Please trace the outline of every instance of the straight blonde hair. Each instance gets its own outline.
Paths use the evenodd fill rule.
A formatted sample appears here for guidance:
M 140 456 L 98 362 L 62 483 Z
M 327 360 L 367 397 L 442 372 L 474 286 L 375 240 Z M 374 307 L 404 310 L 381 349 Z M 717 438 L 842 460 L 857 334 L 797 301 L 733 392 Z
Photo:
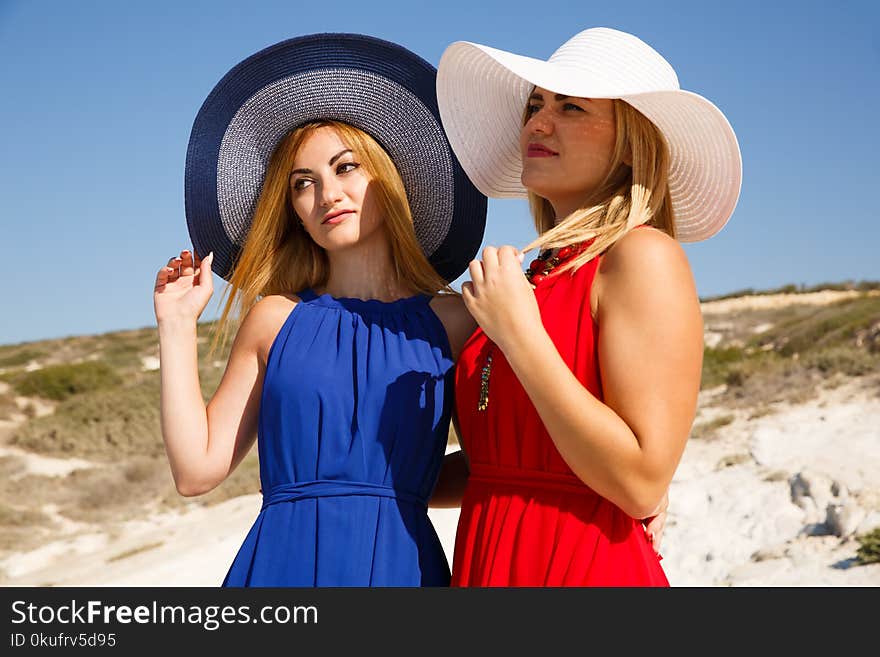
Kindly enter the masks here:
M 624 101 L 614 99 L 616 138 L 612 161 L 604 181 L 580 209 L 576 210 L 557 223 L 552 206 L 548 200 L 530 191 L 527 195 L 538 237 L 522 250 L 557 248 L 594 240 L 585 250 L 555 271 L 551 275 L 578 268 L 609 248 L 634 227 L 643 224 L 654 226 L 675 238 L 674 215 L 668 187 L 669 153 L 665 140 L 659 130 L 641 113 Z M 626 164 L 627 155 L 632 165 Z M 528 117 L 526 108 L 524 124 Z
M 328 127 L 333 129 L 347 146 L 352 149 L 375 185 L 377 209 L 382 213 L 390 244 L 396 277 L 420 294 L 456 293 L 430 264 L 417 241 L 411 211 L 400 174 L 387 152 L 368 134 L 348 124 L 336 121 L 315 121 L 293 130 L 282 139 L 270 158 L 263 186 L 248 234 L 221 298 L 229 295 L 215 332 L 210 354 L 226 343 L 233 322 L 237 324 L 263 296 L 296 292 L 325 284 L 329 276 L 329 262 L 325 251 L 313 241 L 302 226 L 292 206 L 289 177 L 297 153 L 308 138 L 318 129 Z M 237 309 L 235 321 L 231 319 L 233 309 Z

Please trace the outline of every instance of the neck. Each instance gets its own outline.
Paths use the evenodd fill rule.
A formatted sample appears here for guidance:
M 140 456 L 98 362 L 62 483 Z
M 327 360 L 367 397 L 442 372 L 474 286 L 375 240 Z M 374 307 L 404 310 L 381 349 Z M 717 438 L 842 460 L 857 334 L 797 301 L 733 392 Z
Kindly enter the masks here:
M 390 243 L 382 230 L 376 233 L 376 239 L 365 243 L 359 243 L 349 248 L 327 252 L 330 272 L 326 285 L 317 292 L 329 294 L 334 297 L 344 297 L 368 300 L 393 301 L 410 295 L 414 292 L 402 281 L 398 279 L 394 266 Z
M 547 199 L 553 208 L 555 217 L 554 224 L 558 224 L 569 216 L 569 215 L 583 207 L 583 197 L 567 198 Z

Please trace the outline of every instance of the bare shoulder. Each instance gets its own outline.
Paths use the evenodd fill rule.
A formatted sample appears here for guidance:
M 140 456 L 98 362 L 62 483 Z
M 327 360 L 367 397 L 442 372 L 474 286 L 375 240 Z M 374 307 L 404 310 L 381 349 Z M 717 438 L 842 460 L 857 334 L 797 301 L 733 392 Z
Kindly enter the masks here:
M 682 246 L 674 239 L 662 231 L 649 227 L 631 231 L 611 247 L 603 256 L 594 282 L 593 301 L 594 316 L 603 305 L 607 305 L 610 301 L 642 303 L 647 295 L 657 299 L 680 295 L 685 298 L 697 300 L 696 290 L 689 262 Z
M 436 295 L 430 302 L 433 311 L 438 317 L 445 328 L 452 352 L 453 359 L 457 360 L 463 346 L 478 325 L 468 311 L 461 296 L 457 294 Z
M 682 247 L 677 241 L 664 232 L 652 227 L 644 227 L 636 230 L 632 230 L 612 246 L 604 255 L 600 267 L 600 274 L 605 275 L 623 270 L 649 270 L 659 266 L 685 266 L 689 269 L 686 256 Z
M 275 338 L 286 320 L 299 301 L 298 296 L 277 294 L 264 296 L 250 309 L 243 319 L 239 328 L 237 339 L 255 350 L 263 363 L 267 363 L 268 353 Z

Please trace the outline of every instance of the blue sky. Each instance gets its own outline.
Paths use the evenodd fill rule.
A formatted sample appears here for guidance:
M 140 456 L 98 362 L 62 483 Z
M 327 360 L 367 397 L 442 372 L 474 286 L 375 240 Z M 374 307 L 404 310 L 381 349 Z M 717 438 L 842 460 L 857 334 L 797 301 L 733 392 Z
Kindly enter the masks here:
M 447 44 L 464 39 L 544 59 L 580 29 L 603 25 L 634 33 L 658 50 L 676 68 L 682 87 L 706 96 L 724 111 L 737 133 L 744 161 L 743 189 L 735 214 L 723 231 L 706 242 L 685 246 L 701 296 L 794 283 L 880 279 L 878 209 L 880 133 L 876 119 L 880 90 L 880 10 L 875 2 L 622 2 L 439 2 L 422 9 L 414 2 L 225 2 L 0 1 L 0 124 L 4 129 L 0 151 L 0 275 L 5 283 L 0 344 L 153 326 L 152 285 L 155 273 L 170 256 L 189 245 L 183 206 L 183 169 L 190 128 L 203 99 L 228 69 L 255 51 L 289 37 L 318 32 L 359 32 L 398 42 L 436 65 Z M 534 236 L 525 202 L 490 200 L 485 243 L 524 245 Z M 202 319 L 218 316 L 219 288 Z

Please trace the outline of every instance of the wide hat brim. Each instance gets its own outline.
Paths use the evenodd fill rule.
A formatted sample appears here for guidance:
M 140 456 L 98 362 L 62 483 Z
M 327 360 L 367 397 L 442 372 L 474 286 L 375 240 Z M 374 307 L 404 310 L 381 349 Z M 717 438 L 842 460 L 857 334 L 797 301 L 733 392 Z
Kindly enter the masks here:
M 578 33 L 546 61 L 463 41 L 450 44 L 440 59 L 437 79 L 438 99 L 443 125 L 455 153 L 471 180 L 482 193 L 496 198 L 527 197 L 527 192 L 521 181 L 522 165 L 519 138 L 526 103 L 534 86 L 574 97 L 621 99 L 636 108 L 656 125 L 668 144 L 670 156 L 669 189 L 675 217 L 677 238 L 685 243 L 707 239 L 723 228 L 736 208 L 742 182 L 742 163 L 738 142 L 729 121 L 715 105 L 698 94 L 680 89 L 675 72 L 659 54 L 633 35 L 605 28 L 595 28 Z
M 272 152 L 283 137 L 298 126 L 323 118 L 348 123 L 371 135 L 388 152 L 402 178 L 413 217 L 415 233 L 423 252 L 441 277 L 450 282 L 462 274 L 480 246 L 485 226 L 487 199 L 471 184 L 452 150 L 442 128 L 436 97 L 436 68 L 410 51 L 387 41 L 356 34 L 316 34 L 283 41 L 250 56 L 230 70 L 211 91 L 194 120 L 187 151 L 185 171 L 185 209 L 192 245 L 200 257 L 214 251 L 213 271 L 228 280 L 247 235 Z

